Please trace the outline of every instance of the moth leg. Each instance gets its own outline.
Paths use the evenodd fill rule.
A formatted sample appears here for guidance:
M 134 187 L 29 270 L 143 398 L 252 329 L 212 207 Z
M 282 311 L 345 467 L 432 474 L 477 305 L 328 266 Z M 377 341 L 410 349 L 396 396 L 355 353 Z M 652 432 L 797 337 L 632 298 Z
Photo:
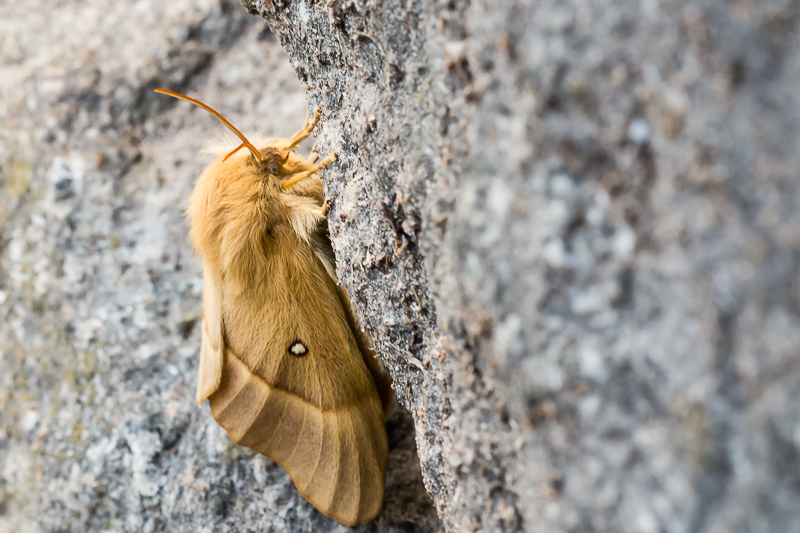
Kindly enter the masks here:
M 282 167 L 285 175 L 295 176 L 302 172 L 311 171 L 312 173 L 315 164 L 319 157 L 317 152 L 312 152 L 309 157 L 305 160 L 302 159 L 293 153 L 289 154 L 287 161 Z
M 304 127 L 289 139 L 282 139 L 276 142 L 274 147 L 280 155 L 283 165 L 287 162 L 291 153 L 296 146 L 310 136 L 313 129 L 318 122 L 320 113 L 318 108 L 315 107 L 313 119 L 309 120 L 309 115 L 307 111 Z
M 290 150 L 310 136 L 313 129 L 318 122 L 320 113 L 318 108 L 315 108 L 313 119 L 309 120 L 309 114 L 307 112 L 303 128 L 291 138 L 286 149 Z
M 323 160 L 315 165 L 307 171 L 309 174 L 317 171 L 322 169 L 336 161 L 338 158 L 338 154 L 334 151 L 328 156 Z
M 281 184 L 281 188 L 285 189 L 329 165 L 338 159 L 338 153 L 333 152 L 322 161 L 314 165 L 310 168 L 298 174 Z
M 338 159 L 338 155 L 336 152 L 332 152 L 332 153 L 319 163 L 314 164 L 309 168 L 305 171 L 298 175 L 295 179 L 303 179 L 333 163 Z
M 326 218 L 330 210 L 331 202 L 330 198 L 325 198 L 325 199 L 322 206 L 322 216 Z

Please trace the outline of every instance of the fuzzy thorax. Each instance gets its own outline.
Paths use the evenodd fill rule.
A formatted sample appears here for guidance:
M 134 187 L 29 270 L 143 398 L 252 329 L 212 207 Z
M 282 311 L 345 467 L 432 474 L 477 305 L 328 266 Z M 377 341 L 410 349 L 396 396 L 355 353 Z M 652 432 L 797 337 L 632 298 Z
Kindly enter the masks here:
M 284 155 L 279 147 L 269 144 L 260 149 L 264 159 L 258 163 L 248 150 L 239 150 L 229 156 L 235 146 L 221 147 L 215 150 L 217 158 L 201 175 L 192 194 L 187 212 L 191 227 L 190 238 L 194 246 L 203 259 L 226 276 L 234 276 L 245 286 L 261 274 L 259 266 L 264 263 L 269 252 L 274 252 L 274 235 L 288 230 L 303 242 L 310 243 L 324 224 L 324 193 L 321 179 L 313 173 L 284 190 L 280 185 L 298 174 L 313 169 L 314 158 L 306 162 L 290 151 Z

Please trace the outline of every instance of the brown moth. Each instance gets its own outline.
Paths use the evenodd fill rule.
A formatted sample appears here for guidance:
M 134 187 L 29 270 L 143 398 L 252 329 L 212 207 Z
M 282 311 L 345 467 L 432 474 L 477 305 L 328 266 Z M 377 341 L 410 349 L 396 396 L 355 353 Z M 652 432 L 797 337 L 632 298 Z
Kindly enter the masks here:
M 197 100 L 169 91 L 155 90 L 200 106 L 224 123 L 243 143 L 220 151 L 196 182 L 187 210 L 191 240 L 203 263 L 203 328 L 196 400 L 199 404 L 208 398 L 213 416 L 233 440 L 274 460 L 286 471 L 301 494 L 325 515 L 350 526 L 375 519 L 382 506 L 388 446 L 384 422 L 392 403 L 390 380 L 363 333 L 346 293 L 338 286 L 326 217 L 329 205 L 317 172 L 336 160 L 335 152 L 318 163 L 316 153 L 305 161 L 293 152 L 296 146 L 310 135 L 319 117 L 318 109 L 293 138 L 265 140 L 254 145 L 217 112 Z

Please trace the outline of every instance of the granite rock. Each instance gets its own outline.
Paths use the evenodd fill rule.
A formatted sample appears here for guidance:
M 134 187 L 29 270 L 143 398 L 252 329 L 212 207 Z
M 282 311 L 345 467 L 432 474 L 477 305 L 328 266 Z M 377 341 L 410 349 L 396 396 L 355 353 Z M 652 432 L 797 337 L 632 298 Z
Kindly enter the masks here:
M 0 5 L 0 324 L 0 531 L 9 533 L 114 531 L 141 532 L 345 531 L 349 529 L 319 513 L 299 495 L 288 476 L 272 461 L 232 444 L 205 407 L 195 405 L 194 392 L 199 354 L 202 280 L 201 267 L 190 247 L 182 214 L 195 179 L 210 159 L 199 152 L 225 132 L 212 117 L 198 109 L 152 92 L 157 86 L 189 93 L 209 102 L 241 128 L 276 136 L 292 135 L 302 124 L 307 101 L 285 55 L 262 20 L 251 16 L 236 2 L 219 0 L 110 3 L 90 0 L 55 4 L 35 11 L 20 2 Z M 442 528 L 422 483 L 411 417 L 401 409 L 388 420 L 390 451 L 385 508 L 380 518 L 360 531 L 437 531 Z
M 396 382 L 398 397 L 414 417 L 424 482 L 447 529 L 453 531 L 573 531 L 691 532 L 800 530 L 800 281 L 800 67 L 797 2 L 650 1 L 348 0 L 243 0 L 249 11 L 263 15 L 287 52 L 311 102 L 323 110 L 319 146 L 340 151 L 340 160 L 325 176 L 332 202 L 331 229 L 340 275 Z

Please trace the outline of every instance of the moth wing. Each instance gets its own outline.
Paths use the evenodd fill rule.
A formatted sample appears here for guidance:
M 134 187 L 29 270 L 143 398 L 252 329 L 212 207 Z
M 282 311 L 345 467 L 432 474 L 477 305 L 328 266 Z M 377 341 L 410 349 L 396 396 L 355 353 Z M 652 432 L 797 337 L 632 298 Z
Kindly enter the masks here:
M 223 348 L 221 302 L 221 278 L 209 264 L 204 264 L 203 301 L 203 323 L 200 364 L 196 394 L 196 400 L 199 405 L 219 388 L 222 374 L 223 362 Z
M 377 516 L 382 506 L 388 446 L 381 399 L 365 362 L 336 286 L 311 247 L 299 243 L 294 234 L 275 231 L 266 254 L 263 269 L 255 279 L 264 280 L 244 289 L 233 281 L 224 281 L 222 287 L 222 313 L 225 343 L 220 386 L 210 398 L 212 413 L 234 442 L 248 447 L 274 460 L 289 474 L 301 494 L 324 514 L 348 525 L 367 522 Z

